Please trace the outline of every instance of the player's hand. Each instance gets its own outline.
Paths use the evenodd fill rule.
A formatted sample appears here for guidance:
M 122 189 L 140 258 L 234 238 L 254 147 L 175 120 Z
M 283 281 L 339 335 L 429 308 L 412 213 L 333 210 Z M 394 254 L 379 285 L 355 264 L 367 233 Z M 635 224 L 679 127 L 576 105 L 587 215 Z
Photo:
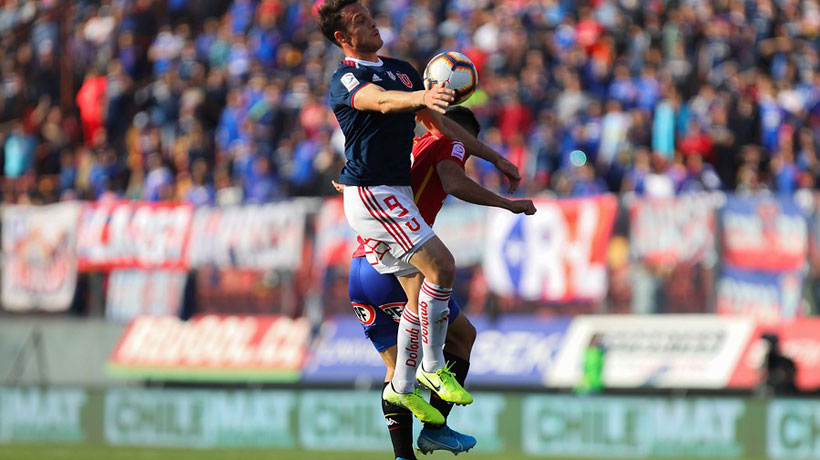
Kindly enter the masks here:
M 455 99 L 455 91 L 449 88 L 444 87 L 444 83 L 435 85 L 430 89 L 424 92 L 422 101 L 424 106 L 442 114 L 446 113 L 446 109 Z
M 333 186 L 337 191 L 338 192 L 343 194 L 345 189 L 345 185 L 335 182 L 337 181 L 331 180 L 331 182 Z
M 521 179 L 520 173 L 517 167 L 511 162 L 505 158 L 501 157 L 495 165 L 496 169 L 506 176 L 509 180 L 508 194 L 514 193 L 518 189 Z
M 523 214 L 527 215 L 532 215 L 536 213 L 536 209 L 532 201 L 528 199 L 521 200 L 510 200 L 508 210 L 515 214 L 525 213 Z

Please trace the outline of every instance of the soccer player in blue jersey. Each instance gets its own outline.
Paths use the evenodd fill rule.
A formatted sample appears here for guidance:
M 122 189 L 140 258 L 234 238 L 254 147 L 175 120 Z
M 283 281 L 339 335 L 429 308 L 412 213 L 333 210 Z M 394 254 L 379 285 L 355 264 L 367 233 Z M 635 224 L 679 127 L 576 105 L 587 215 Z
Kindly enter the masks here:
M 319 25 L 324 35 L 344 51 L 345 57 L 332 77 L 330 88 L 330 104 L 345 136 L 346 163 L 341 174 L 340 183 L 346 185 L 344 192 L 345 214 L 350 225 L 380 259 L 382 272 L 396 275 L 407 296 L 406 310 L 418 315 L 423 356 L 419 368 L 414 368 L 407 352 L 413 339 L 407 331 L 412 329 L 403 316 L 400 325 L 397 364 L 393 379 L 382 394 L 386 401 L 410 410 L 424 422 L 443 424 L 444 416 L 424 400 L 414 386 L 416 378 L 446 401 L 458 404 L 469 404 L 473 400 L 446 366 L 443 350 L 447 327 L 448 305 L 455 274 L 455 263 L 452 255 L 421 216 L 414 202 L 410 179 L 410 158 L 416 118 L 429 127 L 463 144 L 473 155 L 491 162 L 510 179 L 510 192 L 517 188 L 521 176 L 516 167 L 454 122 L 443 117 L 446 108 L 454 99 L 454 91 L 440 86 L 425 90 L 421 77 L 408 62 L 377 55 L 383 43 L 374 19 L 362 4 L 354 0 L 326 0 L 319 10 Z
M 477 184 L 466 176 L 464 166 L 469 154 L 461 143 L 433 131 L 429 131 L 414 140 L 411 180 L 415 201 L 423 219 L 432 227 L 448 193 L 470 203 L 506 209 L 514 213 L 535 214 L 535 207 L 531 200 L 512 200 L 501 197 Z M 414 327 L 412 334 L 418 336 L 419 321 L 417 316 L 403 310 L 407 298 L 395 276 L 378 273 L 374 265 L 379 263 L 359 237 L 359 246 L 352 256 L 349 279 L 349 293 L 354 311 L 361 322 L 366 336 L 372 343 L 383 359 L 386 367 L 386 383 L 392 378 L 396 363 L 399 322 L 405 315 Z M 448 328 L 444 351 L 445 357 L 458 382 L 464 384 L 470 365 L 470 356 L 476 332 L 466 315 L 461 314 L 459 306 L 452 297 L 449 303 Z M 396 458 L 407 460 L 414 460 L 412 416 L 411 411 L 382 400 L 382 407 Z M 456 454 L 468 451 L 476 445 L 476 438 L 458 432 L 447 426 L 427 423 L 419 434 L 417 447 L 424 454 L 437 450 L 446 450 Z M 471 110 L 461 106 L 449 107 L 445 116 L 455 121 L 474 135 L 478 135 L 481 127 Z M 430 403 L 446 418 L 453 406 L 432 393 Z M 410 352 L 410 359 L 418 360 L 418 349 Z M 336 189 L 343 193 L 344 186 L 333 182 Z

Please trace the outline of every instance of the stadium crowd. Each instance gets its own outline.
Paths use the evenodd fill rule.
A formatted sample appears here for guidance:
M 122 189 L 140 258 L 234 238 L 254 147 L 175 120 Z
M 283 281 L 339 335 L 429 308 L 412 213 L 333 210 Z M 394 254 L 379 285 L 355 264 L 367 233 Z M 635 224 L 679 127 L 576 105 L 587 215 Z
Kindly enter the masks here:
M 820 130 L 820 9 L 814 0 L 507 0 L 375 0 L 368 3 L 378 21 L 387 54 L 409 59 L 420 69 L 438 50 L 459 50 L 470 56 L 479 70 L 480 90 L 467 102 L 484 125 L 483 139 L 518 165 L 528 180 L 524 195 L 586 196 L 606 191 L 661 196 L 696 190 L 770 191 L 781 193 L 820 186 L 820 160 L 817 153 Z M 343 138 L 326 103 L 328 79 L 343 56 L 327 42 L 315 26 L 315 2 L 304 0 L 78 0 L 5 0 L 0 3 L 0 148 L 3 159 L 3 193 L 5 202 L 47 202 L 65 199 L 109 199 L 182 200 L 198 204 L 260 203 L 292 196 L 333 194 L 329 179 L 336 178 L 343 164 Z M 473 162 L 468 173 L 488 186 L 499 185 L 495 171 Z

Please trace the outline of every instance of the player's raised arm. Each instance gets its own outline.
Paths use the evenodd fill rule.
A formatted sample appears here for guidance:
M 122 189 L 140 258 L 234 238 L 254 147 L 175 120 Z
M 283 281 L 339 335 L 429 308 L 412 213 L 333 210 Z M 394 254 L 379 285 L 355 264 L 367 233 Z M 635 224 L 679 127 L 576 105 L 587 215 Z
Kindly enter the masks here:
M 418 110 L 417 117 L 428 130 L 434 131 L 445 135 L 462 143 L 469 154 L 483 159 L 491 163 L 503 174 L 508 178 L 509 182 L 508 193 L 515 193 L 520 183 L 521 177 L 518 168 L 499 153 L 479 140 L 457 123 L 435 112 L 428 110 Z
M 368 111 L 376 111 L 382 113 L 408 112 L 424 108 L 428 108 L 442 114 L 448 106 L 454 99 L 455 92 L 451 89 L 440 86 L 435 86 L 429 90 L 422 90 L 410 92 L 386 90 L 377 85 L 367 84 L 357 92 L 352 102 L 354 109 Z
M 452 161 L 442 161 L 435 167 L 445 192 L 462 200 L 475 204 L 506 209 L 514 213 L 524 213 L 528 215 L 534 214 L 537 210 L 530 199 L 512 200 L 502 197 L 483 187 L 468 177 L 460 166 Z

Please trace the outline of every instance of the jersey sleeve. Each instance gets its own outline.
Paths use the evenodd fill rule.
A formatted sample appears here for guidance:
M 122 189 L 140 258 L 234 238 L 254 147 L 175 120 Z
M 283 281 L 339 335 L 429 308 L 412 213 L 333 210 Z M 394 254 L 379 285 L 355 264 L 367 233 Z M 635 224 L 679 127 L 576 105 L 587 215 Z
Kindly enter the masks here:
M 339 70 L 332 77 L 330 88 L 330 103 L 331 107 L 335 108 L 339 106 L 347 106 L 352 108 L 356 93 L 369 84 L 370 84 L 371 77 L 368 70 L 360 68 L 347 67 Z
M 436 142 L 436 164 L 445 161 L 452 161 L 459 165 L 463 169 L 464 169 L 467 157 L 464 146 L 461 142 L 447 138 L 444 138 Z

